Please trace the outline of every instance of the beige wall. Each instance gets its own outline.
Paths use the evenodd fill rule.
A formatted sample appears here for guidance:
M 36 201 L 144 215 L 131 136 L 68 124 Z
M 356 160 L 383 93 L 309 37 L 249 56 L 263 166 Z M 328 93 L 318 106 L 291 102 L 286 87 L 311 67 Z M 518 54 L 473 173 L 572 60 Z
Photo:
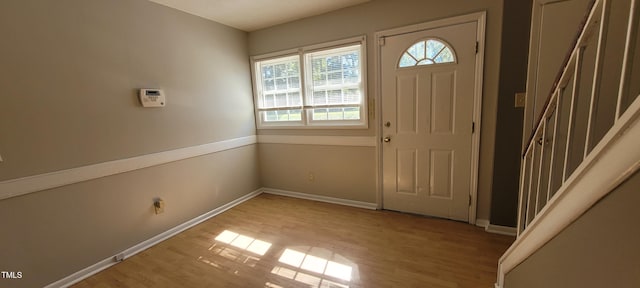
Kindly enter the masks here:
M 8 0 L 0 2 L 0 64 L 0 96 L 2 100 L 0 118 L 0 152 L 4 160 L 0 166 L 0 181 L 96 163 L 251 135 L 255 132 L 248 58 L 246 33 L 153 3 L 141 0 L 88 1 L 72 0 L 58 1 Z M 159 109 L 142 108 L 137 99 L 138 88 L 163 88 L 167 96 L 167 106 Z
M 637 189 L 640 185 L 640 174 L 637 173 L 599 202 L 582 216 L 534 254 L 506 275 L 504 288 L 563 287 L 581 287 L 585 288 L 616 287 L 640 287 L 640 233 L 637 222 L 640 217 L 640 213 L 636 206 L 640 201 L 640 194 Z
M 260 172 L 263 186 L 285 190 L 371 203 L 376 203 L 376 181 L 375 177 L 376 165 L 374 156 L 375 152 L 375 147 L 358 147 L 280 144 L 259 144 Z M 352 169 L 357 166 L 357 170 Z
M 0 240 L 0 271 L 21 271 L 23 279 L 0 279 L 0 287 L 42 287 L 117 254 L 131 247 L 259 188 L 256 163 L 257 151 L 256 144 L 235 149 L 130 172 L 12 198 L 0 201 L 0 225 L 2 229 Z M 154 197 L 161 197 L 165 202 L 165 213 L 154 215 L 153 201 Z
M 375 75 L 374 32 L 454 16 L 487 10 L 487 22 L 482 119 L 482 128 L 479 175 L 478 201 L 478 218 L 489 219 L 494 146 L 497 106 L 498 83 L 503 0 L 492 0 L 476 1 L 456 0 L 443 2 L 434 0 L 374 0 L 364 4 L 249 33 L 249 54 L 256 55 L 366 34 L 368 43 L 368 97 L 370 102 L 375 96 Z M 257 134 L 323 135 L 375 136 L 377 130 L 375 119 L 369 119 L 369 129 L 353 130 L 260 130 Z M 343 167 L 346 171 L 370 171 L 371 174 L 360 182 L 351 184 L 367 188 L 375 178 L 375 170 L 368 168 L 372 161 L 345 161 L 337 159 L 327 165 Z M 315 148 L 308 147 L 287 152 L 289 157 L 294 158 L 304 166 L 311 166 L 317 158 L 308 152 Z M 291 179 L 281 176 L 279 180 L 269 181 L 271 188 L 279 188 L 295 186 L 297 179 Z M 374 149 L 362 148 L 368 152 L 367 158 L 375 159 L 376 155 Z M 261 167 L 269 167 L 276 164 L 262 158 Z M 263 182 L 274 175 L 262 171 Z M 358 195 L 363 199 L 373 199 L 376 195 Z M 347 152 L 344 147 L 334 147 L 335 151 Z M 311 189 L 298 192 L 315 193 Z M 345 183 L 335 183 L 335 189 Z M 361 193 L 376 193 L 367 190 Z
M 0 0 L 0 153 L 5 161 L 0 164 L 0 181 L 246 136 L 255 134 L 246 33 L 143 0 L 66 0 L 60 1 Z M 41 287 L 94 264 L 191 219 L 260 188 L 257 160 L 257 144 L 243 147 L 7 199 L 0 200 L 0 271 L 22 271 L 21 280 L 0 280 L 0 287 Z M 142 108 L 136 98 L 137 88 L 162 87 L 167 95 L 167 107 L 155 109 Z M 153 214 L 152 203 L 154 197 L 162 197 L 166 202 L 165 214 Z

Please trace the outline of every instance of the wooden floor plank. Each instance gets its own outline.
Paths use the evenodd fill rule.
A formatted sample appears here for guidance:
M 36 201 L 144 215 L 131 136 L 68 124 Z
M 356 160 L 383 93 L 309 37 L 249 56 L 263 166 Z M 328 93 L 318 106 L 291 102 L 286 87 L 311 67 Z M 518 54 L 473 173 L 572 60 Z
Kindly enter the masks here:
M 514 239 L 510 237 L 487 233 L 483 229 L 464 223 L 388 211 L 375 211 L 266 194 L 262 194 L 99 273 L 78 283 L 74 287 L 346 287 L 492 287 L 496 277 L 497 261 Z M 215 240 L 224 230 L 238 234 L 229 243 Z M 256 253 L 261 243 L 271 244 L 264 256 Z M 284 259 L 284 255 L 299 256 Z

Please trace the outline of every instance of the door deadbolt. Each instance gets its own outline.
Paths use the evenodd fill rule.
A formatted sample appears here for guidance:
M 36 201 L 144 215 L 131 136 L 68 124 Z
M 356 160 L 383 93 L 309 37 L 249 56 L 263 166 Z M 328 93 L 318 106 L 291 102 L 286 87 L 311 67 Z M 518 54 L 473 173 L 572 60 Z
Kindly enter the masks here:
M 386 127 L 390 127 L 391 125 L 392 124 L 388 121 L 383 125 Z

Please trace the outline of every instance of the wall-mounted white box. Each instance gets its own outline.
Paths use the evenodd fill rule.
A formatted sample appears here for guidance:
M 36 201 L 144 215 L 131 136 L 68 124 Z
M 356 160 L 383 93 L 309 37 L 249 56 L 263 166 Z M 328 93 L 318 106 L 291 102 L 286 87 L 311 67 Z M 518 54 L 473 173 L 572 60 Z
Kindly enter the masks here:
M 142 88 L 144 89 L 140 89 L 139 96 L 141 104 L 145 107 L 164 107 L 166 104 L 166 98 L 163 89 Z

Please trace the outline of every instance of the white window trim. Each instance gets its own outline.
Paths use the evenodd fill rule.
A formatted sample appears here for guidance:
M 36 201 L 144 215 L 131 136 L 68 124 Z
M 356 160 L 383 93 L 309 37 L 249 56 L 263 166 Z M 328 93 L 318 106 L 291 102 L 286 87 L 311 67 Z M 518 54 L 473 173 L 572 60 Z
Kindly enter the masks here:
M 260 55 L 250 57 L 253 89 L 254 93 L 254 111 L 256 119 L 256 125 L 257 129 L 368 129 L 368 110 L 367 75 L 366 36 L 361 36 L 293 49 Z M 361 81 L 359 87 L 362 92 L 362 102 L 357 105 L 361 110 L 361 119 L 357 120 L 312 120 L 311 115 L 313 106 L 307 105 L 309 98 L 311 88 L 306 86 L 307 80 L 310 76 L 305 74 L 305 68 L 307 64 L 306 54 L 331 49 L 351 46 L 360 44 L 360 51 Z M 297 121 L 267 122 L 262 119 L 262 114 L 259 107 L 261 88 L 258 84 L 261 76 L 257 74 L 258 70 L 256 66 L 259 62 L 296 55 L 299 57 L 301 86 L 300 91 L 302 98 L 303 104 L 300 108 L 302 111 L 301 120 Z

